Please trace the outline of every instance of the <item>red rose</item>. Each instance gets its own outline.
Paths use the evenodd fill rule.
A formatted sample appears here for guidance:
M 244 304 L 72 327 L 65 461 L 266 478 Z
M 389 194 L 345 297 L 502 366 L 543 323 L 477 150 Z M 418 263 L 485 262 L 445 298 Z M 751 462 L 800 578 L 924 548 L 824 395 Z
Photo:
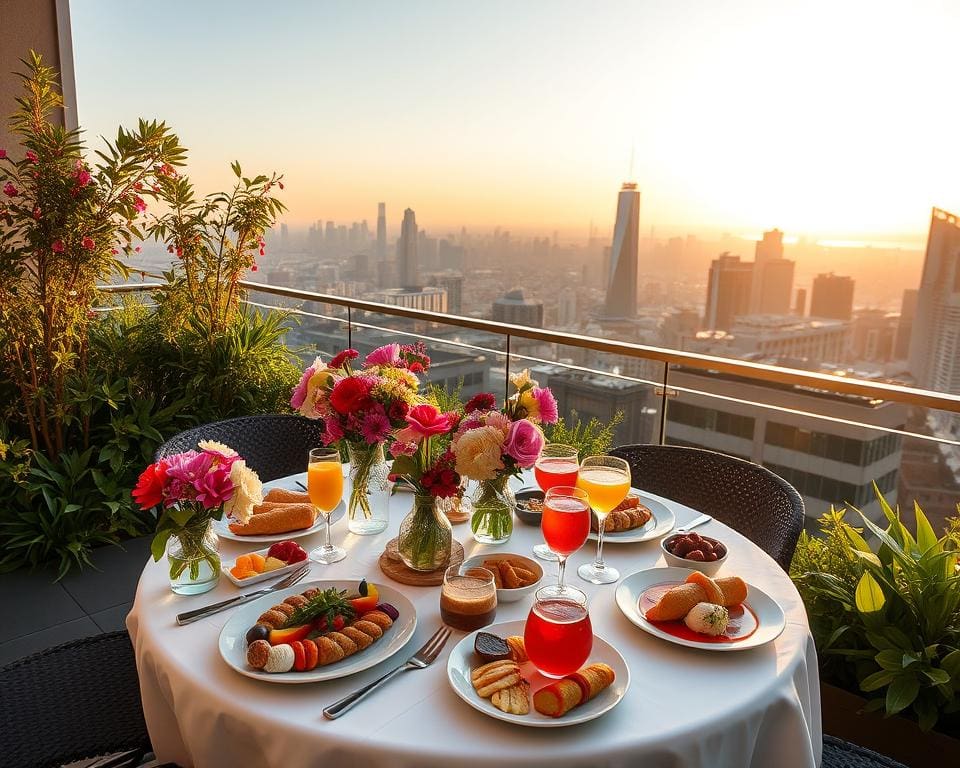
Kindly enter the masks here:
M 424 372 L 424 366 L 418 361 L 413 361 L 409 366 L 409 371 L 415 374 L 419 374 Z
M 167 464 L 164 460 L 148 466 L 139 477 L 136 487 L 132 490 L 132 496 L 143 510 L 148 510 L 160 504 L 163 499 L 163 491 L 167 477 Z
M 328 365 L 329 368 L 342 368 L 347 361 L 355 359 L 359 357 L 359 352 L 354 349 L 345 349 L 332 358 Z
M 352 376 L 342 379 L 334 385 L 330 395 L 330 402 L 332 407 L 341 414 L 348 414 L 355 413 L 371 406 L 372 402 L 370 392 L 373 382 L 363 377 Z
M 494 395 L 490 393 L 479 393 L 471 398 L 465 406 L 465 412 L 470 413 L 477 411 L 487 411 L 492 409 L 495 405 L 496 400 Z
M 401 400 L 396 400 L 389 406 L 388 415 L 391 422 L 399 422 L 404 420 L 409 408 L 408 404 Z
M 447 432 L 450 428 L 450 423 L 448 417 L 433 406 L 428 404 L 422 404 L 413 408 L 406 414 L 405 419 L 413 431 L 422 437 L 426 437 Z

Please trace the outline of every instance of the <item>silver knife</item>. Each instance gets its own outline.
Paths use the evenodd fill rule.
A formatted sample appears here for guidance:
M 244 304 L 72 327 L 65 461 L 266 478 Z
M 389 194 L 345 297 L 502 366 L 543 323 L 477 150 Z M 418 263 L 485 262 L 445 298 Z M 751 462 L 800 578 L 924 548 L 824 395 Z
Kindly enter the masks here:
M 185 625 L 232 607 L 240 605 L 272 592 L 292 586 L 301 580 L 309 572 L 310 564 L 306 563 L 302 567 L 288 575 L 272 586 L 197 609 L 178 614 L 176 618 L 178 625 Z

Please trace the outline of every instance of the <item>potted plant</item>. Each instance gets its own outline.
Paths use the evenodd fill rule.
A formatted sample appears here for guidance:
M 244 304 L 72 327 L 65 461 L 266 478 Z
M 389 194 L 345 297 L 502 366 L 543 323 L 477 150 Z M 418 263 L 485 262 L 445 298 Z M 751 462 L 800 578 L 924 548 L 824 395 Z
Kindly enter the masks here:
M 790 572 L 803 598 L 820 658 L 825 730 L 916 765 L 925 751 L 941 765 L 948 754 L 960 761 L 960 551 L 960 520 L 953 519 L 944 535 L 938 538 L 919 506 L 915 505 L 916 535 L 912 534 L 878 491 L 886 526 L 881 528 L 857 510 L 863 528 L 854 527 L 845 520 L 846 510 L 831 509 L 820 521 L 823 537 L 801 536 Z M 864 532 L 877 544 L 869 545 Z

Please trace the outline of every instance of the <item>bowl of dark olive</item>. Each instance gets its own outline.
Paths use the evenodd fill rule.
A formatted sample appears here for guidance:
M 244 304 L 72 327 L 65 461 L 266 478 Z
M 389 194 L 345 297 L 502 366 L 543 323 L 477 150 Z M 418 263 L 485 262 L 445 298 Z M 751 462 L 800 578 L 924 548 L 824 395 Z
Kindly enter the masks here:
M 661 546 L 667 566 L 683 567 L 698 570 L 709 576 L 715 574 L 727 559 L 727 548 L 723 543 L 710 537 L 702 536 L 695 532 L 675 534 L 667 537 L 661 541 Z
M 516 504 L 515 511 L 518 518 L 525 524 L 535 527 L 539 527 L 541 522 L 543 503 L 545 496 L 544 492 L 535 488 L 523 488 L 515 493 Z

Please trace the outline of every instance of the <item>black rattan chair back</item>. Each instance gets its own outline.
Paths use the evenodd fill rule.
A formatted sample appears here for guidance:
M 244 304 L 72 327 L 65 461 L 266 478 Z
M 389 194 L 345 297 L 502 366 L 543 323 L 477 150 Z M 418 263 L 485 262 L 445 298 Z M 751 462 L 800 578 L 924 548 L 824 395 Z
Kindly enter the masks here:
M 904 765 L 890 758 L 867 749 L 832 736 L 823 735 L 823 752 L 821 768 L 908 768 Z
M 24 658 L 0 669 L 0 765 L 21 768 L 45 768 L 106 754 L 134 751 L 138 757 L 150 751 L 151 747 L 142 709 L 134 652 L 127 632 L 122 631 L 76 640 Z
M 630 463 L 633 486 L 674 500 L 710 515 L 746 536 L 776 560 L 787 571 L 804 522 L 804 504 L 798 492 L 787 482 L 764 467 L 716 452 L 696 448 L 640 444 L 617 447 L 609 453 Z
M 196 450 L 200 440 L 214 440 L 225 444 L 237 451 L 246 461 L 247 465 L 256 471 L 263 482 L 306 471 L 309 449 L 322 446 L 323 421 L 309 419 L 295 414 L 279 414 L 242 417 L 211 423 L 185 431 L 173 437 L 158 448 L 154 460 L 189 450 Z

